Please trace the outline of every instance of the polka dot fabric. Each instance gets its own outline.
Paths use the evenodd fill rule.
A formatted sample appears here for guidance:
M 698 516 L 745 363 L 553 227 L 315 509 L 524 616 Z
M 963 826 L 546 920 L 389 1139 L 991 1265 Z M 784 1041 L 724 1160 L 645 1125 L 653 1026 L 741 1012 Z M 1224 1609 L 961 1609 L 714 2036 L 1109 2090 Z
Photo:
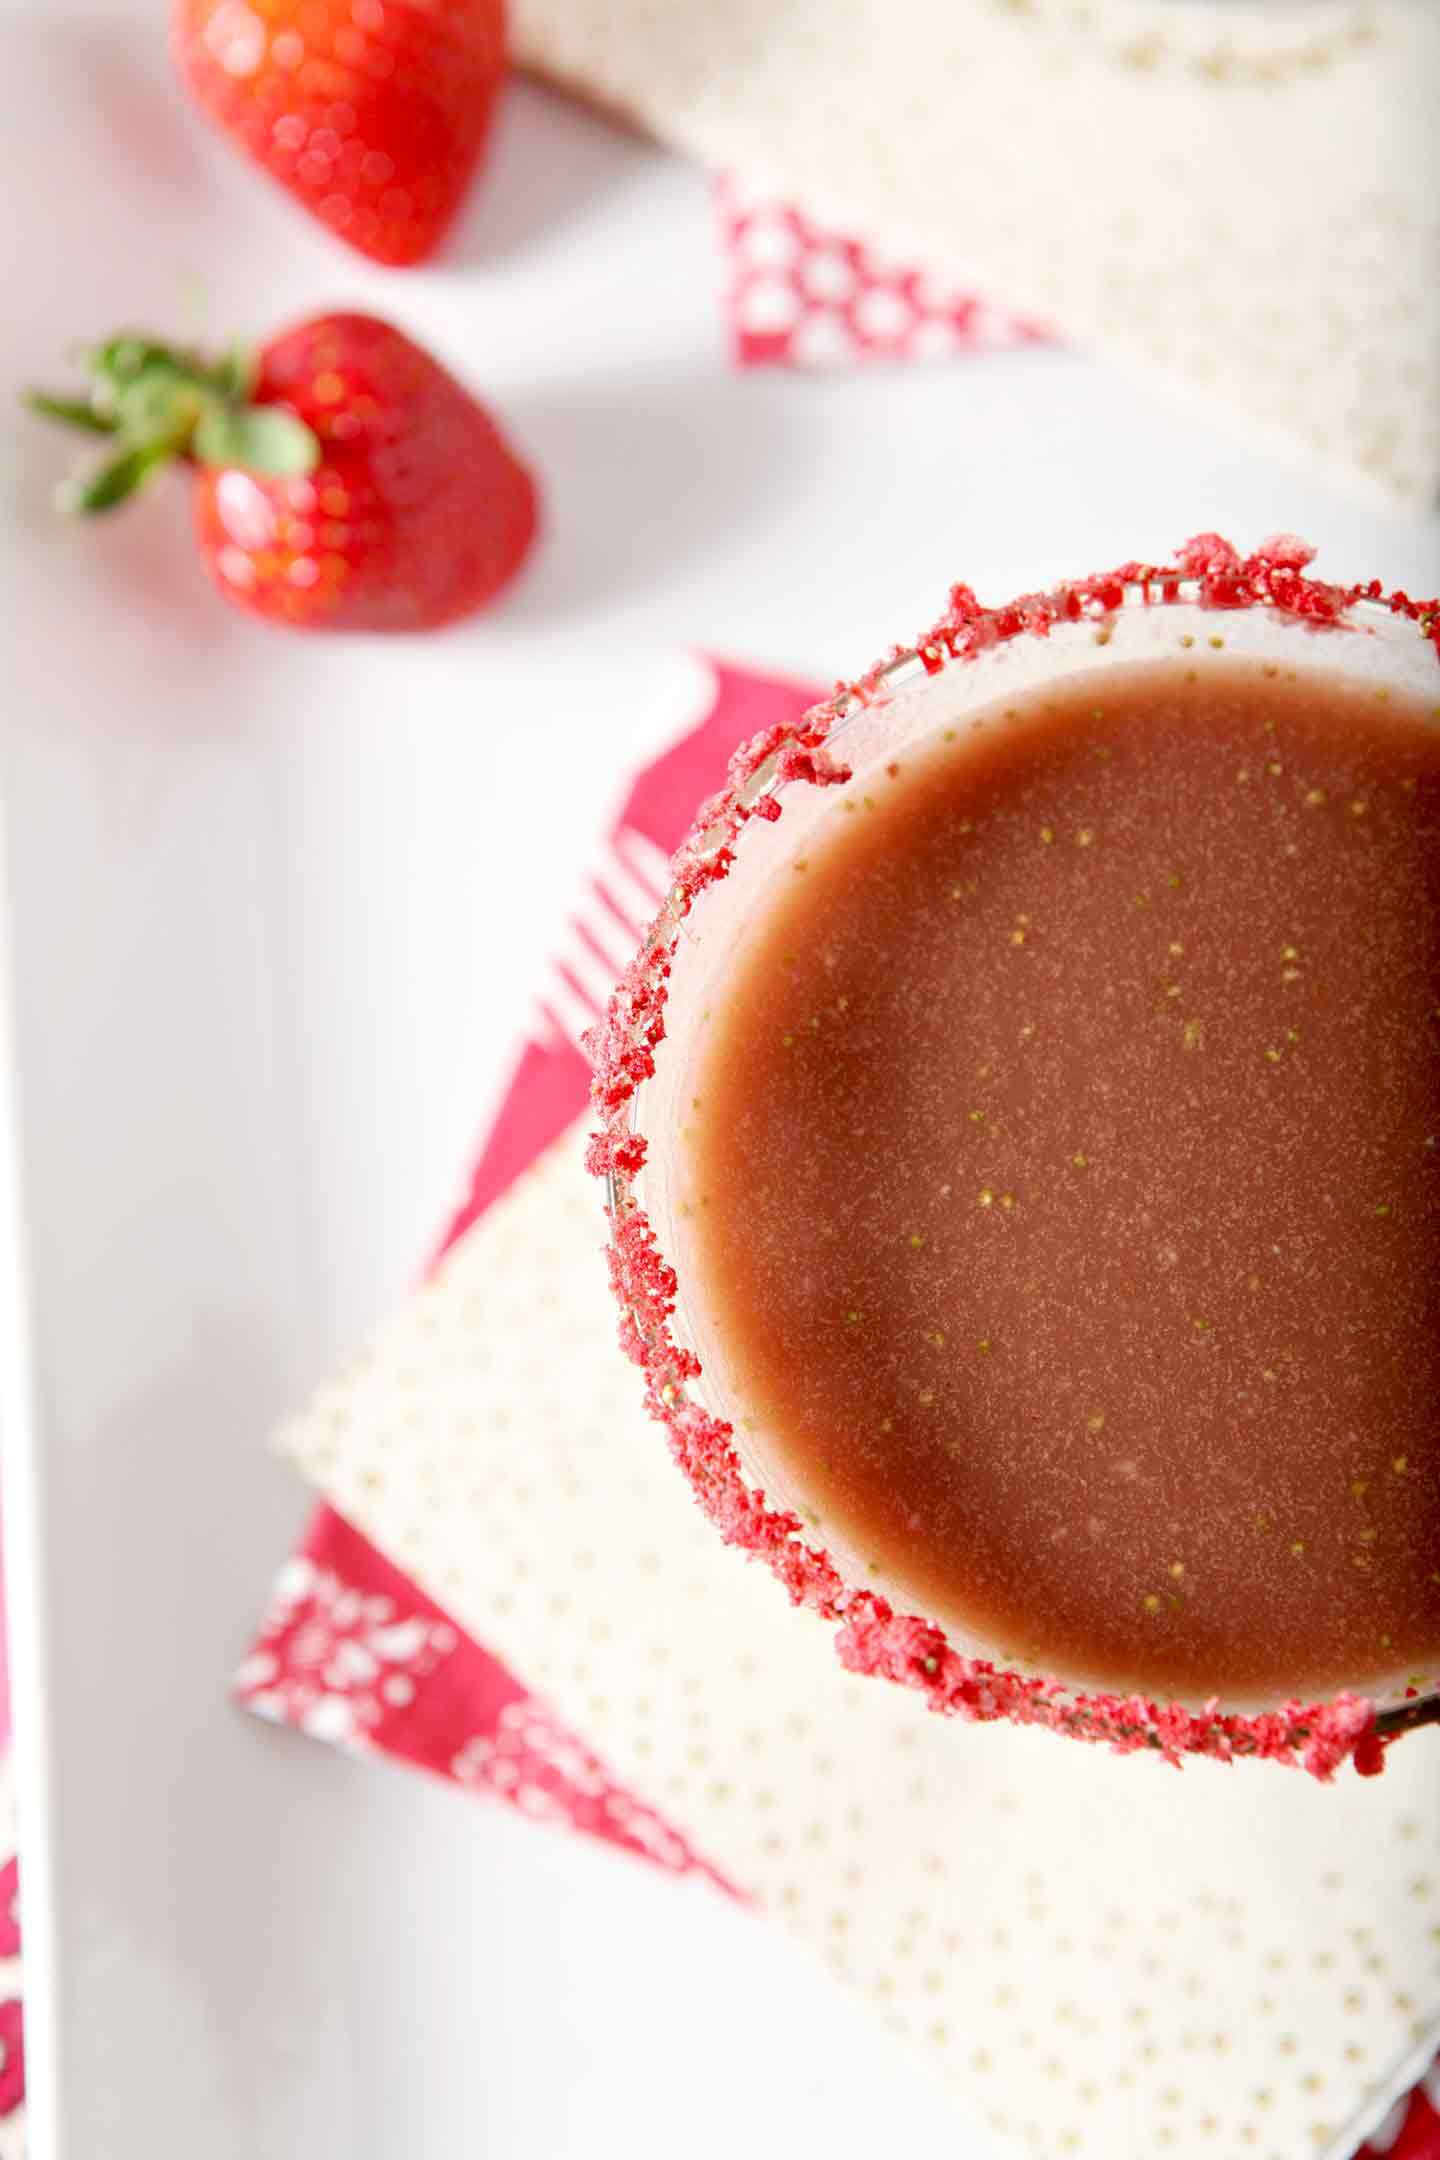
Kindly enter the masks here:
M 753 176 L 832 230 L 882 243 L 902 261 L 959 267 L 983 294 L 1152 382 L 1253 439 L 1361 490 L 1424 506 L 1440 492 L 1440 192 L 1436 185 L 1434 113 L 1440 100 L 1440 8 L 1407 0 L 1223 0 L 847 0 L 686 0 L 513 0 L 510 31 L 516 59 L 720 170 Z M 744 333 L 780 341 L 800 329 L 788 272 L 752 291 Z M 805 342 L 837 349 L 841 322 L 807 301 Z M 887 300 L 871 333 L 882 350 L 902 335 L 902 315 Z
M 963 1727 L 931 1718 L 915 1698 L 845 1673 L 763 1570 L 740 1568 L 714 1538 L 634 1402 L 598 1254 L 603 1230 L 582 1170 L 583 1128 L 574 1129 L 486 1215 L 355 1365 L 283 1433 L 283 1449 L 344 1515 L 531 1689 L 562 1732 L 580 1735 L 616 1781 L 722 1877 L 809 1942 L 822 1961 L 950 2080 L 970 2110 L 1022 2153 L 1256 2155 L 1267 2160 L 1353 2149 L 1358 2109 L 1383 2102 L 1395 2060 L 1440 2031 L 1440 1746 L 1425 1732 L 1396 1747 L 1383 1780 L 1314 1780 L 1193 1761 L 1180 1774 L 1148 1756 L 1121 1760 L 1029 1730 Z
M 253 1713 L 355 1754 L 384 1753 L 446 1777 L 465 1789 L 498 1797 L 532 1820 L 560 1825 L 622 1847 L 679 1875 L 699 1871 L 728 1889 L 658 1814 L 614 1782 L 596 1755 L 517 1680 L 332 1509 L 318 1508 L 303 1542 L 279 1573 L 256 1642 L 233 1676 L 235 1696 Z
M 866 360 L 921 361 L 1049 341 L 1041 326 L 993 308 L 965 286 L 888 259 L 874 249 L 818 223 L 779 195 L 726 178 L 717 183 L 716 198 L 730 274 L 728 301 L 732 353 L 737 364 L 824 368 Z

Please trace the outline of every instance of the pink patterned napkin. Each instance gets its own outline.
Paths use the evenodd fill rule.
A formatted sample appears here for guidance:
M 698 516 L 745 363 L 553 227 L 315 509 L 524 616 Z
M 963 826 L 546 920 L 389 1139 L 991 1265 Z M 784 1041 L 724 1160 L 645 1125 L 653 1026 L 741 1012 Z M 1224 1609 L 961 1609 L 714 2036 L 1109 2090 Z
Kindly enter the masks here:
M 280 1576 L 255 1644 L 236 1675 L 236 1694 L 246 1708 L 353 1752 L 387 1754 L 465 1786 L 491 1792 L 534 1818 L 558 1822 L 621 1846 L 674 1873 L 701 1872 L 726 1891 L 734 1888 L 675 1828 L 614 1778 L 593 1749 L 336 1511 L 322 1504 Z M 585 888 L 503 1105 L 440 1250 L 447 1249 L 584 1110 L 589 1070 L 577 1045 L 664 888 L 667 856 L 687 828 L 695 804 L 718 785 L 733 746 L 811 702 L 816 693 L 716 663 L 713 702 L 704 719 L 641 774 L 606 839 L 604 866 Z M 1440 2160 L 1440 2073 L 1435 2071 L 1394 2109 L 1361 2152 L 1392 2160 Z
M 21 1938 L 6 1617 L 3 1584 L 0 1579 L 0 2160 L 22 2160 L 25 2148 L 25 2065 L 21 1973 Z
M 1036 323 L 994 307 L 962 280 L 939 278 L 817 221 L 779 194 L 728 175 L 716 183 L 716 199 L 729 274 L 727 301 L 732 356 L 738 366 L 781 365 L 804 369 L 830 367 L 868 360 L 915 361 L 1050 342 L 1050 333 Z

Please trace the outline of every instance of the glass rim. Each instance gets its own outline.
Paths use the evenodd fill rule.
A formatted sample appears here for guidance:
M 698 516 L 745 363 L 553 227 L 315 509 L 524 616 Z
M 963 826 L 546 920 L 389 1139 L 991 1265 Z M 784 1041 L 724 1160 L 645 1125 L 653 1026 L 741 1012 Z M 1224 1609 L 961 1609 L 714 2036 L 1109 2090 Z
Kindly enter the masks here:
M 949 608 L 932 630 L 801 715 L 736 748 L 725 789 L 702 805 L 672 862 L 671 887 L 587 1044 L 595 1070 L 591 1099 L 602 1128 L 591 1137 L 586 1167 L 604 1183 L 610 1277 L 620 1314 L 621 1345 L 643 1374 L 645 1398 L 698 1502 L 724 1540 L 767 1562 L 791 1597 L 836 1627 L 835 1647 L 843 1666 L 915 1689 L 940 1714 L 1038 1725 L 1123 1752 L 1280 1760 L 1327 1780 L 1348 1759 L 1365 1775 L 1382 1769 L 1385 1744 L 1419 1724 L 1440 1721 L 1440 1693 L 1414 1689 L 1384 1706 L 1346 1689 L 1327 1699 L 1244 1713 L 1090 1689 L 960 1651 L 937 1623 L 900 1611 L 876 1588 L 850 1583 L 822 1544 L 806 1542 L 803 1519 L 748 1482 L 729 1421 L 706 1408 L 691 1392 L 701 1361 L 672 1331 L 678 1278 L 635 1191 L 649 1148 L 635 1118 L 640 1089 L 654 1076 L 676 946 L 694 900 L 729 874 L 746 823 L 780 817 L 779 792 L 795 783 L 822 788 L 851 777 L 828 748 L 861 714 L 959 663 L 971 664 L 1018 638 L 1087 626 L 1100 644 L 1122 609 L 1186 606 L 1228 614 L 1258 609 L 1300 628 L 1414 630 L 1440 660 L 1440 602 L 1384 590 L 1379 580 L 1338 587 L 1307 576 L 1314 551 L 1291 535 L 1276 536 L 1247 557 L 1213 533 L 1187 541 L 1165 567 L 1135 563 L 986 608 L 965 585 L 952 587 Z

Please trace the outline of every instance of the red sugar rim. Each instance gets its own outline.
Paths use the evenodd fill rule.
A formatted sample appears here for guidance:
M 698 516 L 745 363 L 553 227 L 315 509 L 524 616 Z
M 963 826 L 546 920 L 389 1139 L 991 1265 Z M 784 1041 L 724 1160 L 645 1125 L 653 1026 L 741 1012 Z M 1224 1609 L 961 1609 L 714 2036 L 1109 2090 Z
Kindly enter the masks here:
M 1216 609 L 1266 608 L 1317 625 L 1340 625 L 1356 603 L 1373 603 L 1414 623 L 1440 659 L 1440 602 L 1384 592 L 1379 581 L 1338 587 L 1304 575 L 1315 551 L 1291 535 L 1274 536 L 1247 558 L 1215 534 L 1186 541 L 1167 568 L 1134 562 L 993 608 L 983 607 L 968 586 L 953 586 L 945 614 L 926 634 L 794 721 L 777 724 L 737 748 L 729 763 L 726 788 L 699 807 L 691 830 L 671 861 L 671 892 L 587 1042 L 595 1069 L 591 1098 L 601 1126 L 588 1145 L 587 1168 L 607 1184 L 609 1274 L 620 1309 L 620 1345 L 643 1372 L 646 1408 L 666 1429 L 670 1448 L 704 1512 L 726 1542 L 767 1563 L 794 1603 L 837 1625 L 835 1648 L 843 1666 L 915 1689 L 938 1714 L 1042 1726 L 1125 1753 L 1150 1749 L 1176 1765 L 1184 1755 L 1279 1760 L 1327 1780 L 1349 1758 L 1363 1776 L 1380 1772 L 1389 1740 L 1440 1711 L 1440 1704 L 1415 1698 L 1378 1714 L 1374 1703 L 1344 1691 L 1328 1702 L 1289 1702 L 1270 1712 L 1247 1715 L 1104 1693 L 1074 1693 L 1058 1678 L 1031 1675 L 960 1654 L 933 1622 L 895 1611 L 884 1595 L 847 1584 L 824 1547 L 805 1544 L 800 1516 L 768 1505 L 763 1490 L 747 1485 L 730 1423 L 706 1410 L 687 1393 L 701 1362 L 671 1331 L 678 1281 L 633 1190 L 648 1144 L 632 1122 L 635 1093 L 654 1074 L 677 939 L 697 895 L 730 874 L 741 830 L 753 816 L 772 822 L 783 814 L 778 790 L 795 783 L 823 787 L 848 781 L 851 770 L 828 753 L 826 740 L 840 723 L 884 696 L 896 671 L 917 661 L 932 674 L 1023 634 L 1044 638 L 1055 625 L 1111 618 L 1120 608 L 1192 601 Z

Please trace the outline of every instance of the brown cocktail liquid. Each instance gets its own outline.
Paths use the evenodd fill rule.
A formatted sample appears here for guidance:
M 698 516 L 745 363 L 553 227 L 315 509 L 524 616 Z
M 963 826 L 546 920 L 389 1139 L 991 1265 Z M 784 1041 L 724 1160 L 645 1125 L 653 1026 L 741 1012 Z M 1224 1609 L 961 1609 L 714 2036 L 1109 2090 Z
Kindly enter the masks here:
M 1440 1666 L 1440 732 L 1435 709 L 1313 672 L 1225 658 L 1194 666 L 1142 664 L 1047 693 L 848 785 L 737 961 L 708 1032 L 691 1131 L 695 1282 L 769 1475 L 867 1579 L 1000 1654 L 1105 1685 L 1250 1703 L 1407 1674 L 1430 1687 Z

